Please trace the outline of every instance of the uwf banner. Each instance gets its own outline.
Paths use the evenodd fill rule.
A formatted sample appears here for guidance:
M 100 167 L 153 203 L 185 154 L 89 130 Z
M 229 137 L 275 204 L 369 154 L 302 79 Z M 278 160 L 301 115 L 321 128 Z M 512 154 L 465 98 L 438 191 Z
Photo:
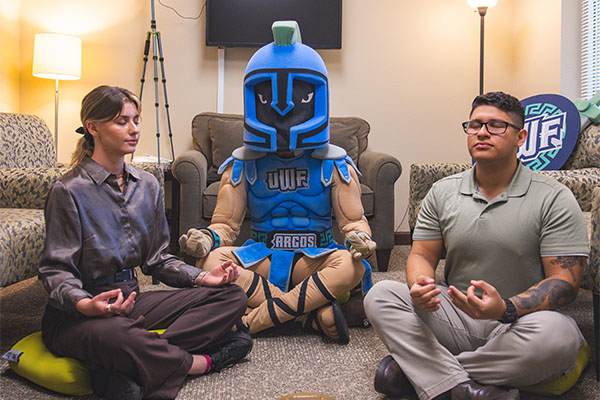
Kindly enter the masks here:
M 542 94 L 520 100 L 525 108 L 525 128 L 528 133 L 527 141 L 518 149 L 517 157 L 522 160 L 523 164 L 534 170 L 557 170 L 561 168 L 572 152 L 578 139 L 580 124 L 580 115 L 574 104 L 564 96 L 553 94 Z

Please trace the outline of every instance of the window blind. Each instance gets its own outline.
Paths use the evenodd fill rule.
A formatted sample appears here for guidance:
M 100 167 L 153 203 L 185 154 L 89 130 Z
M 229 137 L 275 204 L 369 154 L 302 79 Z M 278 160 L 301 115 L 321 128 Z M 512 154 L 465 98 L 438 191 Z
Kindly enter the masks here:
M 600 88 L 600 0 L 582 0 L 582 17 L 581 24 L 582 28 L 581 41 L 581 55 L 582 59 L 581 70 L 581 97 L 587 99 L 591 98 Z

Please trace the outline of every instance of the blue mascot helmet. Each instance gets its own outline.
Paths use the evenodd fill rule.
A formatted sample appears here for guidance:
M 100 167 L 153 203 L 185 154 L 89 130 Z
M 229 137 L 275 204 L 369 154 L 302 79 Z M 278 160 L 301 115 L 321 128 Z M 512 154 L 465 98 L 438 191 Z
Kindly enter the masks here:
M 295 21 L 276 21 L 272 27 L 275 41 L 259 49 L 251 58 L 246 69 L 244 81 L 245 124 L 244 129 L 244 146 L 252 150 L 267 152 L 289 151 L 320 148 L 327 145 L 329 141 L 329 110 L 328 77 L 324 62 L 316 51 L 301 43 L 298 26 Z

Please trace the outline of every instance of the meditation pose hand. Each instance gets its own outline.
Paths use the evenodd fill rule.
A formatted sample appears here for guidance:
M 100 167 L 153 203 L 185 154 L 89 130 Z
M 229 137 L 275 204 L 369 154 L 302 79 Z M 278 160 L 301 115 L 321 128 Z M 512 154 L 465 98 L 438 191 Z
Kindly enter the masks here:
M 198 286 L 219 286 L 235 281 L 238 277 L 240 273 L 238 267 L 232 260 L 228 260 L 220 265 L 213 268 L 208 272 L 204 272 L 199 275 L 196 279 L 195 284 Z
M 121 289 L 113 289 L 115 290 L 106 291 L 99 294 L 92 298 L 85 298 L 79 301 L 76 306 L 77 310 L 88 317 L 95 317 L 99 316 L 106 317 L 111 317 L 115 315 L 125 316 L 133 309 L 135 302 L 136 292 L 133 292 L 124 300 Z M 116 298 L 116 302 L 110 303 L 110 300 Z
M 451 298 L 453 304 L 468 315 L 475 319 L 487 319 L 500 320 L 506 310 L 506 306 L 502 298 L 496 289 L 488 283 L 482 280 L 472 280 L 471 285 L 467 290 L 467 295 L 464 294 L 455 287 L 451 285 L 449 288 L 448 293 Z M 483 294 L 480 299 L 475 293 L 476 288 L 483 290 Z
M 415 306 L 425 311 L 432 312 L 438 310 L 440 301 L 437 297 L 441 292 L 441 289 L 436 288 L 434 279 L 420 274 L 410 289 L 410 295 Z

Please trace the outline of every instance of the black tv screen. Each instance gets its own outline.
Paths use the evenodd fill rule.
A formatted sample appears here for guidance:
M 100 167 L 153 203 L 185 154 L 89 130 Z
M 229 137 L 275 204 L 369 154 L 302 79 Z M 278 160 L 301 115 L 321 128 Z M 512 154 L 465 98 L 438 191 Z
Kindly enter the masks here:
M 273 41 L 271 26 L 274 21 L 281 20 L 295 20 L 299 24 L 303 43 L 318 49 L 341 49 L 342 23 L 342 0 L 206 0 L 206 45 L 222 47 L 259 47 Z

